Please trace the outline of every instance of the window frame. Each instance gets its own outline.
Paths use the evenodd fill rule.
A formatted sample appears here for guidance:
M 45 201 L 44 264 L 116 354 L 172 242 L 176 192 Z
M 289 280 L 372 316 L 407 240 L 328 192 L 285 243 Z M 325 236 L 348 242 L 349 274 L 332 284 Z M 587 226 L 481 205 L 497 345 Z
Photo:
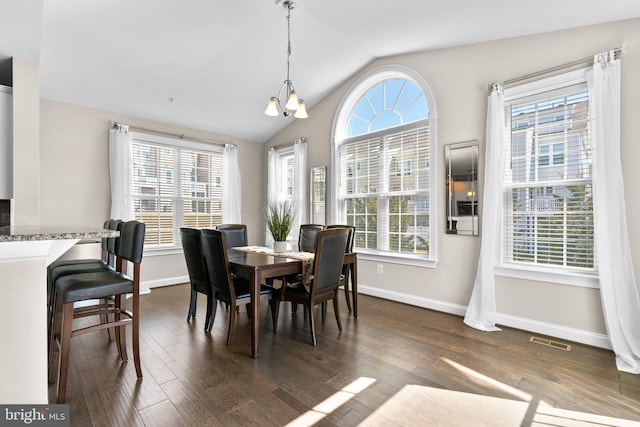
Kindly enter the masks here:
M 400 133 L 407 130 L 416 129 L 426 126 L 429 134 L 428 148 L 429 180 L 429 185 L 426 191 L 429 202 L 429 255 L 358 249 L 360 259 L 416 266 L 435 268 L 437 263 L 438 218 L 436 182 L 438 162 L 433 159 L 438 154 L 436 114 L 436 106 L 430 87 L 421 75 L 409 67 L 398 65 L 387 65 L 370 70 L 355 81 L 343 97 L 334 116 L 331 135 L 331 157 L 332 171 L 330 175 L 331 197 L 330 219 L 332 223 L 338 223 L 340 216 L 340 201 L 341 167 L 338 152 L 340 145 L 356 139 L 372 138 L 376 136 Z M 345 137 L 351 112 L 362 96 L 377 84 L 390 79 L 403 79 L 411 81 L 423 91 L 428 107 L 428 115 L 426 119 L 348 138 Z
M 195 199 L 182 195 L 182 177 L 183 173 L 181 163 L 182 152 L 197 152 L 209 155 L 222 155 L 225 148 L 221 145 L 216 145 L 163 136 L 137 131 L 130 131 L 131 137 L 131 147 L 132 153 L 136 144 L 143 144 L 155 147 L 166 148 L 173 150 L 173 160 L 174 168 L 171 175 L 173 190 L 173 196 L 159 196 L 164 199 L 170 199 L 174 201 L 173 221 L 174 225 L 173 234 L 173 244 L 169 245 L 153 246 L 145 245 L 144 251 L 146 256 L 150 256 L 182 253 L 182 249 L 179 232 L 179 228 L 184 226 L 184 220 L 183 209 L 177 208 L 189 200 L 193 203 Z M 131 187 L 128 193 L 132 208 L 132 215 L 135 215 L 134 207 L 139 195 L 133 193 L 135 168 L 133 154 L 131 160 Z M 222 176 L 222 160 L 220 166 L 220 180 L 216 180 L 216 186 L 220 188 L 220 196 L 219 201 L 222 206 L 222 193 L 223 189 Z M 168 169 L 159 170 L 159 175 L 167 176 Z M 202 201 L 210 201 L 213 199 L 204 197 Z
M 592 288 L 599 288 L 597 262 L 594 254 L 594 268 L 590 270 L 558 265 L 513 263 L 507 261 L 507 242 L 505 226 L 505 219 L 500 230 L 500 248 L 499 261 L 494 269 L 494 273 L 499 276 L 506 277 Z M 578 84 L 586 86 L 588 68 L 583 68 L 515 86 L 505 88 L 504 97 L 505 108 L 514 100 L 523 99 L 545 93 L 564 89 Z M 550 136 L 547 142 L 546 140 L 548 165 L 540 165 L 539 147 L 536 147 L 536 157 L 535 161 L 536 175 L 540 167 L 558 166 L 567 167 L 567 146 L 563 139 L 562 152 L 556 152 L 554 147 L 560 143 Z M 511 117 L 505 113 L 505 147 L 507 154 L 505 161 L 505 174 L 506 172 L 506 164 L 511 161 L 510 132 L 511 134 Z M 506 177 L 503 176 L 503 202 L 502 211 L 504 215 L 508 209 L 509 189 L 514 187 L 514 183 L 509 187 L 506 182 Z M 554 182 L 534 181 L 527 187 L 542 189 L 554 185 Z M 562 162 L 555 163 L 555 155 L 562 155 Z M 593 181 L 596 177 L 591 176 L 589 180 Z M 592 140 L 591 147 L 595 146 Z M 592 102 L 591 97 L 588 102 Z

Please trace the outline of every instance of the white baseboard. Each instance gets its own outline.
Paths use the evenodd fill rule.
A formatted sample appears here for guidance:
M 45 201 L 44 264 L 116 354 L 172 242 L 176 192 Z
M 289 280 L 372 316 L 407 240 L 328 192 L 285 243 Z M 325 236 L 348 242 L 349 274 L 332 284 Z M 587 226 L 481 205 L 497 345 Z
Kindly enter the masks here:
M 498 313 L 497 316 L 497 324 L 527 331 L 546 335 L 592 346 L 611 350 L 611 346 L 610 341 L 607 335 L 597 333 L 539 321 Z M 438 311 L 456 315 L 463 317 L 466 313 L 467 307 L 461 305 L 430 299 L 408 294 L 358 284 L 358 289 L 359 293 Z
M 189 283 L 189 276 L 178 276 L 174 277 L 152 280 L 146 281 L 141 282 L 141 287 L 145 286 L 149 288 L 154 288 L 179 284 L 185 283 Z
M 467 307 L 459 305 L 403 293 L 366 286 L 367 285 L 358 284 L 358 289 L 359 293 L 377 297 L 429 309 L 461 316 L 465 315 Z

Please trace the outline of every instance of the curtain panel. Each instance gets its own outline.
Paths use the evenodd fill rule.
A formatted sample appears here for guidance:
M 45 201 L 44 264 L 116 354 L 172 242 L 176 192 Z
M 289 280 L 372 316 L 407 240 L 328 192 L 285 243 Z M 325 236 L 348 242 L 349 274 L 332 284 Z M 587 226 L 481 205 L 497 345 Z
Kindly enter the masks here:
M 494 331 L 501 330 L 495 326 L 496 308 L 494 282 L 494 267 L 498 261 L 499 238 L 501 234 L 502 218 L 502 184 L 505 156 L 504 148 L 505 128 L 504 95 L 502 85 L 494 85 L 488 99 L 487 128 L 485 162 L 485 181 L 482 201 L 483 213 L 481 222 L 482 238 L 477 270 L 471 297 L 464 320 L 468 326 L 485 331 Z
M 241 211 L 241 176 L 240 172 L 237 147 L 228 144 L 224 146 L 222 168 L 223 174 L 222 185 L 223 189 L 222 194 L 222 222 L 229 224 L 242 224 Z
M 614 52 L 607 52 L 595 56 L 593 70 L 588 75 L 591 123 L 591 132 L 595 140 L 595 148 L 593 158 L 594 179 L 593 183 L 594 215 L 600 290 L 606 326 L 613 350 L 616 355 L 617 370 L 636 374 L 640 374 L 640 303 L 633 268 L 626 222 L 624 188 L 621 164 L 620 137 L 620 60 L 615 58 Z
M 118 124 L 115 128 L 109 129 L 109 164 L 111 196 L 111 205 L 110 218 L 126 221 L 134 219 L 133 210 L 130 193 L 131 189 L 131 173 L 130 169 L 131 161 L 131 137 L 127 126 Z

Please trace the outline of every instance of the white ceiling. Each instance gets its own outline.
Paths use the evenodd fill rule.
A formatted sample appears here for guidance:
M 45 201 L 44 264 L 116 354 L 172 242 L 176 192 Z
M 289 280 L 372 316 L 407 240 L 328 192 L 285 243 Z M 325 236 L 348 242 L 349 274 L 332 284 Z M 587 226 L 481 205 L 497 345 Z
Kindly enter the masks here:
M 84 0 L 2 0 L 0 19 L 0 56 L 15 56 L 40 62 L 41 97 L 223 134 L 262 143 L 294 119 L 274 118 L 263 115 L 268 97 L 275 96 L 286 75 L 286 12 L 277 0 Z M 640 0 L 328 0 L 297 0 L 292 16 L 291 78 L 300 97 L 304 98 L 311 116 L 314 105 L 350 76 L 375 58 L 402 53 L 439 48 L 561 29 L 640 16 Z

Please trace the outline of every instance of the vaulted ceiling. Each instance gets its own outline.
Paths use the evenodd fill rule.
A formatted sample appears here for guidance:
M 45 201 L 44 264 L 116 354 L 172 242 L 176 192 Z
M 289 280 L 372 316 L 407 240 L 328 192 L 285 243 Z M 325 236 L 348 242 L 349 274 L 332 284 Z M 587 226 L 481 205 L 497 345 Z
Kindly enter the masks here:
M 0 58 L 13 56 L 40 62 L 41 97 L 213 132 L 262 143 L 294 119 L 266 117 L 263 113 L 269 96 L 275 96 L 286 75 L 287 38 L 286 13 L 279 0 L 120 0 L 98 1 L 59 0 L 3 0 L 0 18 Z M 403 53 L 440 48 L 631 18 L 640 16 L 639 0 L 482 0 L 296 0 L 291 21 L 292 41 L 291 76 L 300 97 L 304 98 L 311 116 L 314 105 L 354 73 L 376 58 Z

